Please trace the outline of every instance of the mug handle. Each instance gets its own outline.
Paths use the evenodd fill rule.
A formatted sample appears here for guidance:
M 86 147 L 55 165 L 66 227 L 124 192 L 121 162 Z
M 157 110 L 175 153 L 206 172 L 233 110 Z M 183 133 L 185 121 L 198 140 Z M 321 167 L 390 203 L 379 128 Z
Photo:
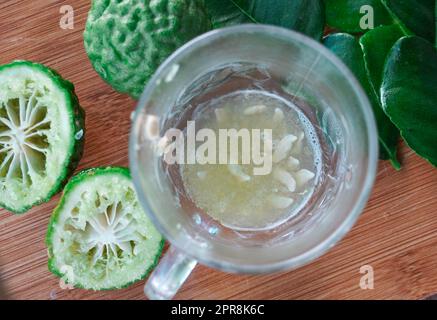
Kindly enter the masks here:
M 196 265 L 198 261 L 195 261 L 171 246 L 166 253 L 150 276 L 145 285 L 144 292 L 147 297 L 152 300 L 168 300 L 172 299 L 179 289 L 189 276 Z

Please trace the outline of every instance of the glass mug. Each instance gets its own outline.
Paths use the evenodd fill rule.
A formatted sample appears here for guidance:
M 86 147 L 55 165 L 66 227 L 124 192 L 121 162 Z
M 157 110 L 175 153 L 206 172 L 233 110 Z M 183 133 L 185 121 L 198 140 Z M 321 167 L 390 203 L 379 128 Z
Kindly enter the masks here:
M 129 149 L 130 165 L 134 183 L 141 205 L 158 229 L 172 245 L 146 283 L 145 292 L 150 299 L 171 299 L 192 271 L 197 262 L 229 272 L 257 274 L 297 268 L 319 257 L 341 239 L 350 229 L 363 209 L 370 193 L 376 173 L 378 149 L 376 125 L 368 99 L 357 81 L 348 69 L 334 54 L 317 42 L 301 34 L 278 27 L 248 24 L 211 31 L 191 41 L 179 49 L 161 65 L 147 85 L 134 114 Z M 323 143 L 321 176 L 311 197 L 299 214 L 275 227 L 263 230 L 236 230 L 222 225 L 198 209 L 185 193 L 183 183 L 178 175 L 178 165 L 165 165 L 162 160 L 162 154 L 156 146 L 167 130 L 179 126 L 191 118 L 190 112 L 185 112 L 193 105 L 232 91 L 252 88 L 272 92 L 284 98 L 302 101 L 303 110 L 317 130 L 317 134 Z

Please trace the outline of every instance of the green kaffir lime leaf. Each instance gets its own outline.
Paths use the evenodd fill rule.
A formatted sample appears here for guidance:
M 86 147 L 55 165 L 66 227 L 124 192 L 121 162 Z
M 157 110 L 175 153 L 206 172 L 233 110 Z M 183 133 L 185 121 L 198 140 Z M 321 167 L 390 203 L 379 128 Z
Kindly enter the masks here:
M 399 132 L 381 108 L 380 102 L 377 95 L 370 82 L 366 69 L 362 50 L 359 43 L 356 38 L 351 35 L 343 33 L 339 33 L 330 35 L 324 39 L 324 44 L 332 51 L 349 67 L 363 87 L 368 96 L 372 106 L 377 124 L 380 149 L 380 159 L 389 159 L 395 168 L 399 169 L 400 165 L 397 159 L 397 148 L 399 136 Z
M 433 45 L 420 37 L 411 36 L 399 39 L 388 54 L 383 75 L 383 81 L 380 92 L 382 104 L 385 112 L 400 131 L 401 135 L 409 146 L 418 154 L 437 167 L 437 51 Z
M 326 16 L 327 24 L 331 27 L 338 29 L 339 31 L 353 33 L 359 33 L 368 31 L 368 29 L 364 29 L 363 25 L 371 24 L 374 27 L 390 24 L 392 23 L 392 19 L 380 0 L 325 0 Z
M 301 32 L 319 41 L 323 33 L 324 25 L 324 8 L 322 0 L 277 0 L 273 1 L 263 0 L 209 0 L 205 2 L 212 21 L 214 28 L 216 28 L 243 23 L 257 23 L 275 25 Z
M 394 21 L 408 34 L 414 34 L 424 38 L 431 42 L 435 42 L 435 12 L 436 0 L 381 0 L 393 18 Z
M 360 38 L 360 43 L 363 50 L 366 68 L 369 77 L 377 95 L 379 96 L 379 91 L 382 81 L 383 72 L 385 61 L 390 50 L 396 41 L 405 35 L 398 25 L 392 25 L 388 26 L 381 26 L 369 31 Z

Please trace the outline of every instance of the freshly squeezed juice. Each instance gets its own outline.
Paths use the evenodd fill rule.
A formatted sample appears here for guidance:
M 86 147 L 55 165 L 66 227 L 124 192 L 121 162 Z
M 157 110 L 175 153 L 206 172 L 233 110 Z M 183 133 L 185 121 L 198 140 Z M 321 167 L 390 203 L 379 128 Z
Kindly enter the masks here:
M 219 138 L 223 129 L 235 129 L 234 134 L 242 129 L 252 135 L 258 129 L 260 133 L 260 141 L 259 152 L 272 162 L 270 166 L 264 166 L 265 171 L 260 174 L 260 166 L 251 159 L 250 163 L 245 162 L 252 154 L 255 140 L 243 140 L 243 134 L 239 135 L 238 154 L 233 163 L 229 162 L 233 157 L 229 140 L 224 150 L 222 142 L 217 142 L 217 158 L 225 152 L 229 163 L 202 164 L 198 163 L 180 165 L 180 174 L 187 194 L 195 204 L 207 214 L 225 226 L 235 229 L 254 230 L 274 227 L 297 214 L 311 196 L 316 185 L 321 165 L 321 156 L 320 145 L 314 127 L 301 110 L 294 104 L 273 94 L 255 90 L 241 90 L 212 100 L 196 109 L 191 117 L 195 122 L 197 131 L 207 128 L 213 130 Z

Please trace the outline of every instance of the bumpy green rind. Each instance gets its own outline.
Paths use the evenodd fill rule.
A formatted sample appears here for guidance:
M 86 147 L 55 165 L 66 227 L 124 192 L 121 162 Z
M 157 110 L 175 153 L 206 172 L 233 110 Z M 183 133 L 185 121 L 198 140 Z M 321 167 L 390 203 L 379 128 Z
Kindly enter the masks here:
M 85 110 L 80 106 L 78 98 L 75 92 L 75 88 L 73 84 L 67 80 L 64 79 L 57 71 L 39 63 L 21 60 L 18 60 L 8 64 L 0 66 L 0 73 L 6 69 L 18 67 L 26 67 L 35 69 L 47 75 L 56 85 L 60 91 L 64 92 L 68 100 L 67 101 L 66 105 L 70 121 L 69 125 L 73 128 L 72 132 L 78 132 L 82 130 L 83 134 L 81 138 L 77 140 L 74 135 L 71 138 L 73 142 L 69 150 L 60 175 L 50 192 L 44 197 L 42 199 L 30 204 L 19 207 L 13 208 L 2 203 L 0 195 L 0 207 L 1 207 L 15 214 L 21 214 L 27 212 L 33 207 L 49 201 L 53 196 L 59 192 L 77 167 L 83 155 L 85 140 Z
M 74 190 L 76 186 L 84 182 L 90 177 L 109 174 L 119 174 L 128 178 L 131 179 L 130 169 L 123 167 L 100 167 L 96 168 L 92 168 L 81 171 L 71 179 L 65 187 L 60 201 L 58 205 L 55 209 L 51 217 L 49 222 L 45 241 L 48 249 L 48 270 L 61 279 L 66 275 L 60 271 L 56 266 L 52 245 L 52 237 L 54 233 L 55 226 L 58 222 L 59 216 L 65 204 L 68 195 Z M 128 282 L 121 286 L 115 287 L 100 288 L 99 290 L 102 291 L 114 290 L 126 288 L 148 276 L 151 271 L 155 268 L 158 263 L 165 245 L 165 239 L 162 238 L 154 260 L 149 267 L 145 270 L 143 274 L 136 279 Z M 79 283 L 71 283 L 75 288 L 84 289 L 91 289 Z
M 123 93 L 127 93 L 137 99 L 141 94 L 145 85 L 160 64 L 174 51 L 188 41 L 212 28 L 210 20 L 205 9 L 204 0 L 161 0 L 157 1 L 145 0 L 140 1 L 136 0 L 125 1 L 109 0 L 94 0 L 88 18 L 84 34 L 85 49 L 94 68 L 101 77 L 116 90 Z

